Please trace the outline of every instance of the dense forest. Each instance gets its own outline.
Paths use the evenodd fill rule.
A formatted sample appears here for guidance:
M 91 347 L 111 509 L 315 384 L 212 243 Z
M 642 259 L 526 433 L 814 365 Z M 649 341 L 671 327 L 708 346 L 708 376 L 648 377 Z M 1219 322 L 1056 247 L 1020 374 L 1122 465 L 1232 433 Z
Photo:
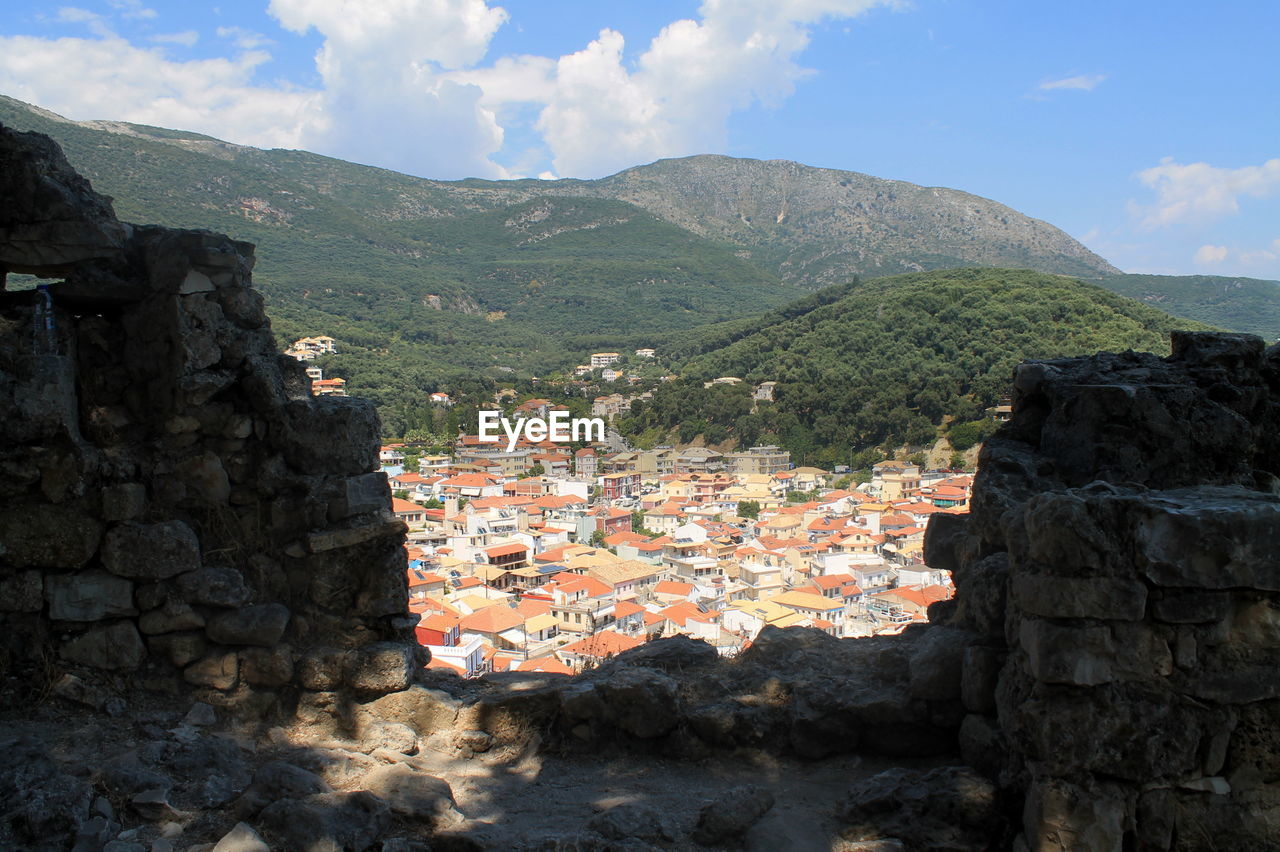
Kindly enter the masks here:
M 855 452 L 876 446 L 924 445 L 934 443 L 941 425 L 958 430 L 957 444 L 970 445 L 986 410 L 1007 393 L 1013 368 L 1024 360 L 1082 355 L 1104 350 L 1168 351 L 1168 333 L 1175 328 L 1203 328 L 1078 280 L 1023 270 L 960 269 L 895 276 L 817 293 L 789 318 L 759 328 L 721 331 L 732 342 L 690 358 L 679 380 L 656 389 L 652 402 L 639 404 L 618 426 L 625 435 L 667 430 L 686 441 L 699 434 L 713 444 L 733 439 L 741 446 L 768 440 L 789 448 L 797 461 L 821 465 L 846 464 Z M 759 382 L 776 381 L 775 401 L 753 404 L 752 390 Z M 742 378 L 742 384 L 703 386 L 724 375 Z

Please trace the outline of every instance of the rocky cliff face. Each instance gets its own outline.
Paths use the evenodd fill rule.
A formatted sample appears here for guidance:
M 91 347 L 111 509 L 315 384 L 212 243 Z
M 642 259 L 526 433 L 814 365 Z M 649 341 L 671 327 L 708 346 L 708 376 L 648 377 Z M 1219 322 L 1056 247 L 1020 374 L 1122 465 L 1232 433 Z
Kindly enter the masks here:
M 851 172 L 817 168 L 782 160 L 763 161 L 704 154 L 638 167 L 598 181 L 583 182 L 581 189 L 632 203 L 696 233 L 744 246 L 788 282 L 812 285 L 839 283 L 858 275 L 866 277 L 967 265 L 1022 267 L 1063 274 L 1093 276 L 1119 271 L 1056 227 L 985 198 L 948 188 L 928 187 Z
M 390 516 L 388 484 L 377 469 L 378 423 L 370 405 L 356 400 L 314 399 L 297 362 L 278 356 L 259 294 L 251 286 L 253 247 L 214 233 L 123 225 L 46 137 L 0 129 L 0 268 L 58 278 L 45 288 L 0 294 L 0 635 L 12 671 L 53 663 L 68 670 L 54 688 L 88 695 L 107 672 L 124 675 L 129 683 L 181 681 L 204 690 L 213 703 L 269 702 L 295 687 L 356 689 L 376 693 L 403 688 L 421 664 L 407 618 L 402 524 Z

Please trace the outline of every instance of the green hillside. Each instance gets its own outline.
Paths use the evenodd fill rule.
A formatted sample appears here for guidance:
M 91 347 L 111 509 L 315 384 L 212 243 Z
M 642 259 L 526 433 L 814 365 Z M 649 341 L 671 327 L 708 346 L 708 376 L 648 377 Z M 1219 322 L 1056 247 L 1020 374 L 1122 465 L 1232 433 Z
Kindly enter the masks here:
M 827 293 L 836 301 L 813 300 L 806 311 L 739 336 L 730 343 L 690 359 L 680 380 L 658 389 L 652 402 L 623 423 L 624 431 L 635 435 L 653 428 L 679 430 L 682 441 L 701 433 L 712 443 L 734 438 L 741 444 L 775 440 L 791 450 L 795 458 L 818 464 L 847 462 L 850 451 L 878 445 L 931 444 L 944 421 L 972 422 L 1006 393 L 1014 366 L 1030 358 L 1052 358 L 1128 349 L 1168 352 L 1168 333 L 1175 328 L 1204 328 L 1078 280 L 1024 270 L 960 269 L 882 278 Z M 763 403 L 751 414 L 751 388 L 765 380 L 777 381 L 774 404 Z M 703 387 L 703 383 L 724 375 L 743 378 L 743 384 Z
M 1127 274 L 1107 277 L 1097 282 L 1108 289 L 1141 301 L 1174 315 L 1195 319 L 1228 329 L 1256 334 L 1271 343 L 1280 338 L 1280 281 L 1218 276 L 1176 276 Z

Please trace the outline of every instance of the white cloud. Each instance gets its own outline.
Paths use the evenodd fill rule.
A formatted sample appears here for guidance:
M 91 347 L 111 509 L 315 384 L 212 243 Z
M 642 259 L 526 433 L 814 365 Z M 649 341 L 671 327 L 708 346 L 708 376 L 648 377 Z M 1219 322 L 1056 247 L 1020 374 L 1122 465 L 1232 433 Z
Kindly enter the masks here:
M 159 34 L 151 36 L 151 41 L 163 44 L 177 44 L 190 47 L 196 44 L 199 38 L 199 33 L 193 29 L 179 32 Z
M 1226 260 L 1228 254 L 1228 250 L 1226 246 L 1218 246 L 1207 244 L 1201 246 L 1194 254 L 1193 259 L 1196 264 L 1207 265 L 1218 264 Z
M 237 47 L 243 50 L 254 50 L 274 44 L 272 40 L 261 34 L 251 30 L 237 26 L 217 27 L 216 34 L 219 38 L 228 39 Z
M 108 0 L 108 4 L 123 17 L 129 19 L 152 19 L 158 16 L 156 11 L 143 5 L 139 0 Z
M 1084 74 L 1041 82 L 1037 88 L 1041 91 L 1069 90 L 1086 91 L 1091 91 L 1107 79 L 1107 75 L 1101 74 Z
M 552 152 L 556 172 L 584 177 L 596 176 L 655 159 L 724 149 L 728 115 L 753 103 L 774 106 L 790 95 L 798 81 L 812 73 L 794 61 L 809 43 L 808 26 L 826 18 L 853 17 L 879 5 L 894 5 L 882 0 L 703 0 L 700 20 L 679 20 L 668 25 L 655 37 L 630 71 L 623 63 L 623 35 L 607 28 L 583 50 L 558 59 L 554 91 L 537 124 Z
M 315 28 L 325 39 L 315 61 L 324 83 L 321 106 L 332 119 L 324 130 L 308 134 L 307 144 L 321 151 L 415 174 L 445 177 L 501 177 L 504 172 L 488 158 L 502 147 L 503 133 L 491 108 L 481 104 L 482 90 L 477 85 L 448 78 L 444 72 L 472 66 L 485 57 L 491 37 L 508 18 L 505 11 L 482 0 L 395 0 L 374 4 L 350 0 L 271 0 L 269 10 L 285 28 L 300 34 Z
M 98 39 L 0 38 L 0 90 L 76 118 L 105 117 L 195 130 L 246 144 L 308 148 L 330 155 L 431 177 L 504 177 L 509 172 L 493 160 L 500 153 L 518 174 L 597 176 L 656 159 L 725 149 L 729 115 L 754 104 L 773 106 L 786 99 L 811 71 L 796 62 L 809 43 L 809 27 L 825 19 L 853 17 L 897 0 L 703 0 L 697 19 L 670 22 L 634 60 L 624 56 L 623 34 L 607 28 L 581 50 L 560 57 L 512 56 L 485 62 L 493 36 L 509 18 L 505 10 L 485 0 L 270 0 L 268 10 L 286 30 L 301 34 L 316 30 L 323 40 L 314 60 L 323 85 L 315 91 L 257 82 L 255 75 L 269 56 L 260 49 L 272 43 L 262 35 L 233 26 L 216 31 L 239 51 L 233 58 L 170 61 L 161 50 L 135 47 L 110 31 L 101 15 L 65 6 L 61 20 L 93 27 Z M 110 0 L 118 16 L 145 17 L 152 12 L 139 0 Z M 161 43 L 192 44 L 194 33 L 153 36 Z
M 1159 165 L 1137 173 L 1138 181 L 1157 192 L 1156 204 L 1144 209 L 1139 208 L 1143 226 L 1157 227 L 1186 223 L 1206 222 L 1239 212 L 1239 198 L 1246 196 L 1265 198 L 1280 192 L 1280 158 L 1272 159 L 1259 166 L 1249 166 L 1233 169 L 1216 167 L 1206 163 L 1179 164 L 1170 158 L 1164 158 Z
M 115 35 L 97 39 L 63 38 L 54 40 L 17 36 L 0 38 L 0 91 L 78 119 L 105 118 L 193 130 L 246 144 L 268 147 L 298 147 L 305 129 L 321 118 L 315 110 L 315 92 L 259 87 L 251 84 L 254 69 L 268 58 L 265 54 L 249 52 L 232 59 L 212 59 L 177 62 L 167 59 L 160 48 L 137 48 Z

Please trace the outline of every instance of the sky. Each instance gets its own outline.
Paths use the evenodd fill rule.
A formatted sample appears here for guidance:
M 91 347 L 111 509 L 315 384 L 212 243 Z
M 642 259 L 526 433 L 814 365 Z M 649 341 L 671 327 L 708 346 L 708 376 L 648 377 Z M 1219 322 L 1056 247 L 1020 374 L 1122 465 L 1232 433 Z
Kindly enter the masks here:
M 1280 277 L 1280 64 L 1274 60 L 1280 8 L 1276 0 L 1046 3 L 1023 0 L 813 0 L 225 0 L 212 5 L 162 0 L 71 0 L 75 5 L 18 1 L 0 7 L 0 92 L 78 120 L 113 119 L 194 131 L 242 144 L 302 149 L 429 178 L 598 177 L 662 158 L 704 153 L 786 160 L 973 192 L 1057 225 L 1127 272 Z

